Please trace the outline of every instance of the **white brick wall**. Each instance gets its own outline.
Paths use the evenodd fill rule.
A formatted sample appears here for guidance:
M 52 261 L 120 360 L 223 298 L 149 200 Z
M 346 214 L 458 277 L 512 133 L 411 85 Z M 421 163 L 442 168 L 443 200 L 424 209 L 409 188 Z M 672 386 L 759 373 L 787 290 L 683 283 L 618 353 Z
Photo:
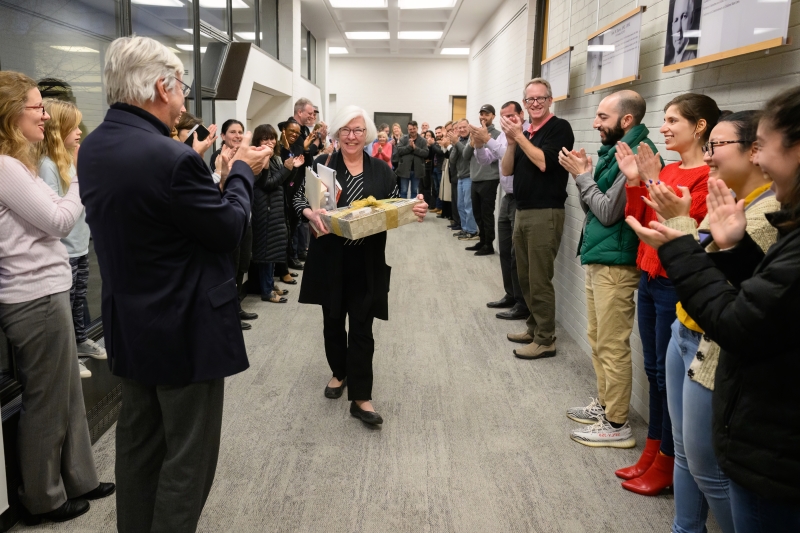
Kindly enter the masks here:
M 667 160 L 676 160 L 676 154 L 664 151 L 663 139 L 657 130 L 663 120 L 663 107 L 674 95 L 690 91 L 703 93 L 715 98 L 720 108 L 735 111 L 760 107 L 769 97 L 786 88 L 800 84 L 800 0 L 792 0 L 789 35 L 795 43 L 767 53 L 761 52 L 668 73 L 661 73 L 669 0 L 658 0 L 648 4 L 642 19 L 640 71 L 641 79 L 615 89 L 630 88 L 646 97 L 648 108 L 645 123 L 651 128 L 651 137 Z M 571 99 L 555 104 L 554 113 L 570 121 L 575 132 L 576 147 L 584 147 L 589 152 L 596 152 L 600 145 L 597 133 L 591 126 L 596 106 L 614 88 L 587 95 L 583 95 L 586 60 L 586 36 L 636 7 L 636 2 L 615 0 L 572 0 L 571 11 L 569 1 L 551 0 L 547 55 L 574 45 L 571 64 Z M 488 49 L 470 64 L 470 90 L 468 94 L 468 107 L 471 117 L 482 103 L 491 102 L 496 106 L 511 98 L 519 99 L 524 80 L 529 76 L 536 0 L 530 0 L 523 34 L 513 33 L 514 40 Z M 570 181 L 564 234 L 557 262 L 555 279 L 558 321 L 588 353 L 583 269 L 575 253 L 584 217 L 577 201 L 577 189 Z M 633 408 L 647 418 L 648 386 L 642 363 L 641 345 L 636 324 L 632 340 L 634 369 Z M 523 2 L 508 0 L 486 25 L 472 45 L 476 51 L 504 24 Z M 521 31 L 516 25 L 512 25 L 515 32 Z

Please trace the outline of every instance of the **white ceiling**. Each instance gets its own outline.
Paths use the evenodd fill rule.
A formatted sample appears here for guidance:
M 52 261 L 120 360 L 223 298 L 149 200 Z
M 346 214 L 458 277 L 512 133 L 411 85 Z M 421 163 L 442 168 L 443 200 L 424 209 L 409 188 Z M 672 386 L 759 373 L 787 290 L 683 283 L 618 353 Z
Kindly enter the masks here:
M 302 20 L 317 39 L 327 39 L 329 47 L 346 47 L 349 53 L 338 57 L 448 58 L 465 56 L 440 55 L 441 48 L 459 48 L 468 47 L 481 28 L 504 0 L 457 0 L 452 9 L 437 9 L 399 10 L 397 0 L 388 0 L 388 7 L 373 9 L 333 8 L 329 0 L 301 0 Z M 397 38 L 397 31 L 442 31 L 442 37 L 437 40 L 401 40 Z M 346 38 L 345 32 L 359 32 L 380 31 L 391 33 L 389 40 L 354 40 Z

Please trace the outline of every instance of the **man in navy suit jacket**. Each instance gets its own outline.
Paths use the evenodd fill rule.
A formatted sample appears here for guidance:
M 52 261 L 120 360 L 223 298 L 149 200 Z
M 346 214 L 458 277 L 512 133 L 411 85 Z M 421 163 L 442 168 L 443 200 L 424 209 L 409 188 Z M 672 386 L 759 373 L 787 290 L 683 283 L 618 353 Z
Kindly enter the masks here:
M 117 428 L 116 463 L 118 528 L 120 532 L 163 530 L 174 532 L 194 531 L 214 477 L 219 447 L 225 378 L 249 367 L 238 316 L 237 292 L 229 254 L 240 242 L 250 211 L 254 178 L 264 165 L 269 150 L 251 148 L 248 139 L 223 168 L 223 187 L 215 186 L 212 175 L 196 151 L 170 138 L 170 129 L 180 115 L 187 90 L 181 79 L 183 64 L 170 50 L 150 38 L 129 37 L 115 40 L 108 49 L 104 77 L 110 108 L 103 123 L 82 143 L 78 167 L 83 198 L 102 277 L 102 315 L 108 360 L 113 374 L 122 378 L 122 407 Z

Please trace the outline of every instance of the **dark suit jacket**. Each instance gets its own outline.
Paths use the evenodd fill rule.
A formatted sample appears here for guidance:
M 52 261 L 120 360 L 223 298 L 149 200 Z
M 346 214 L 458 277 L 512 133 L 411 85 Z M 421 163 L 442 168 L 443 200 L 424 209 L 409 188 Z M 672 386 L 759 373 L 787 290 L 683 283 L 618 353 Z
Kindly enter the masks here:
M 425 139 L 422 135 L 418 135 L 414 143 L 411 143 L 408 135 L 404 135 L 395 147 L 392 159 L 397 165 L 396 175 L 402 178 L 408 178 L 411 171 L 415 171 L 415 177 L 419 179 L 423 178 L 425 174 L 425 160 L 429 154 L 429 148 Z
M 102 124 L 83 141 L 78 166 L 82 201 L 85 206 L 102 277 L 102 315 L 108 360 L 113 374 L 151 385 L 181 385 L 225 377 L 245 370 L 249 365 L 238 318 L 236 286 L 230 252 L 238 246 L 244 232 L 252 200 L 254 175 L 245 162 L 234 163 L 222 194 L 214 183 L 208 169 L 194 150 L 170 138 L 166 124 L 140 108 L 114 103 Z

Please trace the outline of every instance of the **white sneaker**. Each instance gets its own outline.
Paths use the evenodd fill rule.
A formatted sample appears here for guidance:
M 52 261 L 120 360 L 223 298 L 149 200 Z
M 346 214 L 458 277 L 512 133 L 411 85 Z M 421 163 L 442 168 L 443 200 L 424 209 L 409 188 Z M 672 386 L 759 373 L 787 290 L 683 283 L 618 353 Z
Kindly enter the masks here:
M 103 360 L 107 359 L 107 354 L 105 349 L 92 340 L 87 339 L 87 340 L 77 345 L 77 352 L 79 357 L 91 357 L 95 359 Z
M 83 378 L 90 378 L 92 375 L 91 371 L 85 366 L 83 362 L 79 360 L 78 365 L 79 365 L 80 377 Z
M 593 424 L 606 415 L 604 409 L 597 398 L 593 398 L 590 404 L 585 407 L 576 407 L 567 409 L 567 417 L 577 422 L 587 424 Z
M 602 416 L 596 423 L 590 426 L 571 431 L 571 439 L 581 444 L 592 447 L 634 448 L 636 444 L 635 440 L 632 436 L 632 432 L 627 420 L 621 428 L 615 428 Z

